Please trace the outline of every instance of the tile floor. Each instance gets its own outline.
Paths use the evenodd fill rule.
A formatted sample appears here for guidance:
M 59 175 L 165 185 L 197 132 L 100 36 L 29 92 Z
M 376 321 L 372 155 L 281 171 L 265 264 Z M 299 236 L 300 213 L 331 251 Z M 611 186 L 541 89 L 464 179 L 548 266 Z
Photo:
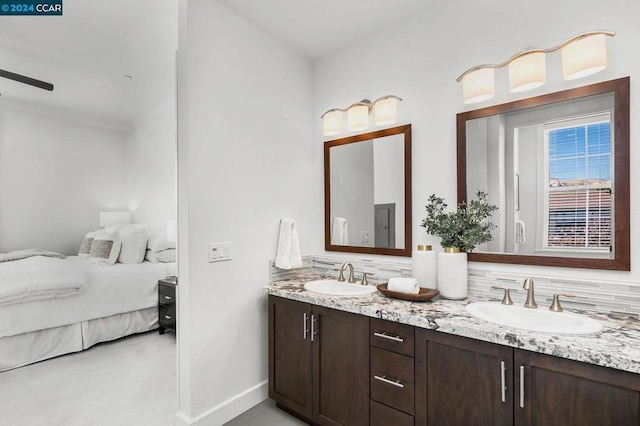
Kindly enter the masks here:
M 276 407 L 274 401 L 270 399 L 267 399 L 224 425 L 225 426 L 290 426 L 307 425 L 305 423 L 282 410 Z

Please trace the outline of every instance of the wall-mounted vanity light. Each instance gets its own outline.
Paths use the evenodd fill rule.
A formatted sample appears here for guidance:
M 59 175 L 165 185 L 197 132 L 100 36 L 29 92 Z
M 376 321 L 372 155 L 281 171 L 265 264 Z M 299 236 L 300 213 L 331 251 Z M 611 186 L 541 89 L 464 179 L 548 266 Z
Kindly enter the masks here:
M 456 82 L 462 82 L 463 88 L 463 102 L 469 104 L 485 101 L 493 97 L 495 93 L 494 80 L 494 70 L 509 66 L 509 86 L 512 93 L 522 92 L 542 86 L 546 80 L 546 54 L 561 50 L 563 76 L 566 81 L 587 76 L 605 69 L 607 64 L 606 36 L 613 37 L 616 32 L 605 30 L 596 30 L 583 33 L 572 37 L 560 45 L 547 49 L 531 49 L 523 51 L 498 64 L 488 64 L 475 66 L 466 71 L 457 78 Z
M 374 112 L 374 124 L 378 126 L 390 125 L 396 123 L 398 119 L 398 101 L 403 100 L 395 95 L 389 95 L 378 98 L 374 103 L 367 99 L 364 99 L 344 109 L 335 108 L 327 111 L 320 117 L 323 119 L 323 136 L 333 136 L 342 133 L 343 129 L 344 113 L 347 112 L 347 129 L 352 132 L 364 130 L 369 127 L 369 116 L 372 111 Z

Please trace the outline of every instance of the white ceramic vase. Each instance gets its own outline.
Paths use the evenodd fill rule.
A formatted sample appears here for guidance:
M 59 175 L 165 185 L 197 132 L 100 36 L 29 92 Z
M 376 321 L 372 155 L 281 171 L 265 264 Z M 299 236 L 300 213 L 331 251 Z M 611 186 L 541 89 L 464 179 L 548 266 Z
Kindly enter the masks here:
M 418 280 L 420 287 L 432 289 L 437 289 L 437 253 L 431 250 L 431 245 L 419 245 L 417 250 L 412 251 L 412 276 Z
M 468 285 L 467 280 L 467 254 L 461 251 L 457 248 L 452 248 L 446 247 L 443 252 L 438 253 L 437 271 L 439 295 L 444 298 L 458 300 L 465 299 L 467 296 Z

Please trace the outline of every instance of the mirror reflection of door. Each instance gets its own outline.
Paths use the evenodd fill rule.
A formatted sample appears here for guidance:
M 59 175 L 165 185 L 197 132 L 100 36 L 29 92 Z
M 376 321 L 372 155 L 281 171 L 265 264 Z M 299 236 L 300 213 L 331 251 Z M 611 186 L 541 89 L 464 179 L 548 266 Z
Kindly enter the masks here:
M 374 206 L 375 226 L 375 247 L 386 248 L 395 247 L 395 237 L 396 233 L 395 226 L 395 204 L 378 204 Z

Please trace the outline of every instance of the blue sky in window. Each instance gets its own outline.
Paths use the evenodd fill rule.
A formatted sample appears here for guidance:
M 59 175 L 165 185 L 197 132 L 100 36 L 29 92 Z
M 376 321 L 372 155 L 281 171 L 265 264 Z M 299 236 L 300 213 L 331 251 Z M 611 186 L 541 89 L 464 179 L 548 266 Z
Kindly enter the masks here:
M 549 179 L 569 180 L 578 179 L 589 179 L 610 180 L 611 172 L 610 156 L 611 150 L 610 123 L 599 123 L 590 125 L 559 129 L 550 131 L 548 136 L 549 144 Z

